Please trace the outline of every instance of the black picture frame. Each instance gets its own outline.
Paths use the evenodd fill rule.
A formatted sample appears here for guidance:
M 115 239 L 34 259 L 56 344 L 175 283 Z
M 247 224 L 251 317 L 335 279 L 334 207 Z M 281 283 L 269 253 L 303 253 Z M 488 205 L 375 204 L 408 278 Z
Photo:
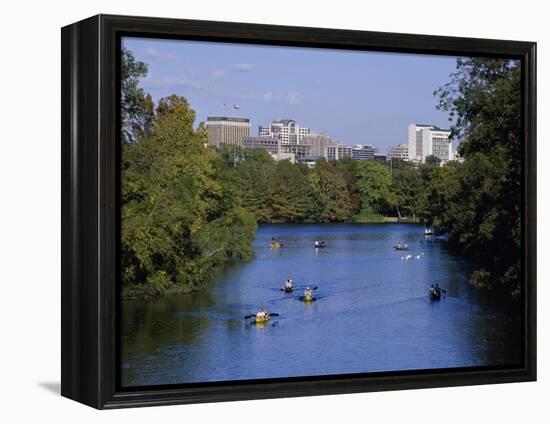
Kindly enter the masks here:
M 98 15 L 62 28 L 62 128 L 62 324 L 61 395 L 99 409 L 298 396 L 483 384 L 536 381 L 536 42 L 526 42 L 266 25 L 104 15 Z M 119 297 L 118 284 L 119 208 L 119 86 L 118 75 L 121 37 L 127 35 L 171 39 L 199 40 L 372 51 L 517 58 L 522 61 L 523 191 L 523 324 L 523 365 L 517 368 L 496 368 L 448 369 L 407 372 L 376 373 L 366 375 L 296 378 L 229 383 L 158 387 L 135 390 L 121 390 L 117 374 L 118 346 L 117 334 Z

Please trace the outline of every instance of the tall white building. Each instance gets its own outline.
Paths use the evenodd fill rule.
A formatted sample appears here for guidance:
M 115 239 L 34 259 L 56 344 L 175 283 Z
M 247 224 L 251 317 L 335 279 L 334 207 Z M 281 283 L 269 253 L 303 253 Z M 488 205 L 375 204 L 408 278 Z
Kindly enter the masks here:
M 208 145 L 218 147 L 224 144 L 238 145 L 241 146 L 244 138 L 250 136 L 250 123 L 249 119 L 243 118 L 221 117 L 207 117 L 207 121 L 206 123 L 207 129 Z
M 426 157 L 432 155 L 438 157 L 443 163 L 454 159 L 452 147 L 452 140 L 450 139 L 451 131 L 439 128 L 434 125 L 410 124 L 408 128 L 408 157 L 409 161 L 413 161 L 421 163 L 425 163 Z
M 259 137 L 270 137 L 280 139 L 282 144 L 300 144 L 301 141 L 305 136 L 310 134 L 310 129 L 305 127 L 300 127 L 294 120 L 286 119 L 274 120 L 270 125 L 263 125 L 259 127 Z

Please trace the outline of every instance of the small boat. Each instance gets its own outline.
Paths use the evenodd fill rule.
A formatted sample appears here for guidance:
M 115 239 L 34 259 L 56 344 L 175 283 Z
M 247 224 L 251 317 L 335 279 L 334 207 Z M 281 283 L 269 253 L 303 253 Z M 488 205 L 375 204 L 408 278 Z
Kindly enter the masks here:
M 292 293 L 294 291 L 294 287 L 284 287 L 280 289 L 286 293 Z
M 315 298 L 311 295 L 305 295 L 307 296 L 303 296 L 303 301 L 306 302 L 311 302 L 315 300 Z
M 400 251 L 408 251 L 409 249 L 408 245 L 406 244 L 404 245 L 397 245 L 393 246 L 395 250 Z
M 441 300 L 442 291 L 434 288 L 430 288 L 430 300 Z
M 314 246 L 316 249 L 319 248 L 325 248 L 326 246 L 325 242 L 324 241 L 318 242 L 316 241 L 314 245 Z
M 271 321 L 271 317 L 270 315 L 266 315 L 268 316 L 261 318 L 263 317 L 257 317 L 257 315 L 254 319 L 256 324 L 262 324 L 267 323 L 270 319 Z
M 434 233 L 433 229 L 429 227 L 425 227 L 424 234 L 426 236 L 430 236 L 434 234 Z
M 277 249 L 282 247 L 283 246 L 282 243 L 278 242 L 271 242 L 270 247 L 273 249 Z

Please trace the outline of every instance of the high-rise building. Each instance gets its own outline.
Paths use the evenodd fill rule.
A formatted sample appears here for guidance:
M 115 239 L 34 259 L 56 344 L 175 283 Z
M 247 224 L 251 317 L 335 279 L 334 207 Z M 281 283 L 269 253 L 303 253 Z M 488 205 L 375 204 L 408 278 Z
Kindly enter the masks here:
M 300 144 L 301 140 L 307 135 L 310 134 L 310 129 L 305 127 L 300 127 L 294 120 L 286 119 L 274 120 L 270 125 L 264 125 L 259 127 L 259 136 L 276 138 L 280 140 L 282 144 Z
M 207 123 L 206 121 L 208 140 L 208 145 L 216 147 L 226 144 L 241 146 L 244 138 L 250 136 L 250 120 L 245 118 L 221 117 L 207 117 Z
M 408 157 L 409 161 L 413 161 L 421 163 L 425 163 L 426 157 L 433 155 L 440 159 L 442 163 L 452 160 L 454 157 L 452 149 L 451 130 L 442 129 L 434 125 L 414 124 L 410 124 L 408 130 Z
M 390 147 L 387 152 L 387 156 L 388 160 L 392 159 L 397 160 L 401 160 L 408 161 L 409 159 L 409 149 L 407 144 L 398 144 L 398 145 Z
M 379 151 L 378 147 L 369 144 L 367 145 L 355 145 L 352 149 L 352 158 L 356 160 L 373 160 L 375 155 Z
M 330 137 L 324 134 L 318 133 L 320 134 L 309 134 L 303 137 L 298 145 L 309 146 L 309 158 L 314 160 L 318 159 L 322 157 L 326 159 L 332 159 L 329 155 L 329 147 L 336 147 L 340 144 L 331 139 Z

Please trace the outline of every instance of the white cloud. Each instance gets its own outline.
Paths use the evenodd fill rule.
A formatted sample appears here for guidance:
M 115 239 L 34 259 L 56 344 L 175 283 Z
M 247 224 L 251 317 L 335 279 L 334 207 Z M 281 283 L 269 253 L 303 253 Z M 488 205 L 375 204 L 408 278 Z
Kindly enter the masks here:
M 301 104 L 303 97 L 301 93 L 297 92 L 292 92 L 279 94 L 275 94 L 271 92 L 267 92 L 260 96 L 260 99 L 266 102 L 281 102 L 294 105 Z
M 223 70 L 213 70 L 215 71 L 211 71 L 210 74 L 211 79 L 215 79 L 214 80 L 219 78 L 225 74 L 225 71 Z
M 231 65 L 231 68 L 240 72 L 249 72 L 256 68 L 254 64 L 244 63 L 240 63 L 242 64 L 237 64 Z
M 301 93 L 297 92 L 291 92 L 286 95 L 285 101 L 290 104 L 295 104 L 293 105 L 300 104 L 302 101 L 302 97 Z
M 157 49 L 149 47 L 144 50 L 144 54 L 147 59 L 158 60 L 172 60 L 176 59 L 176 55 L 172 53 L 166 52 L 162 52 Z
M 149 85 L 155 88 L 169 89 L 173 88 L 174 89 L 181 87 L 199 89 L 203 88 L 203 84 L 199 81 L 191 78 L 186 74 L 159 78 L 151 78 L 148 82 Z

